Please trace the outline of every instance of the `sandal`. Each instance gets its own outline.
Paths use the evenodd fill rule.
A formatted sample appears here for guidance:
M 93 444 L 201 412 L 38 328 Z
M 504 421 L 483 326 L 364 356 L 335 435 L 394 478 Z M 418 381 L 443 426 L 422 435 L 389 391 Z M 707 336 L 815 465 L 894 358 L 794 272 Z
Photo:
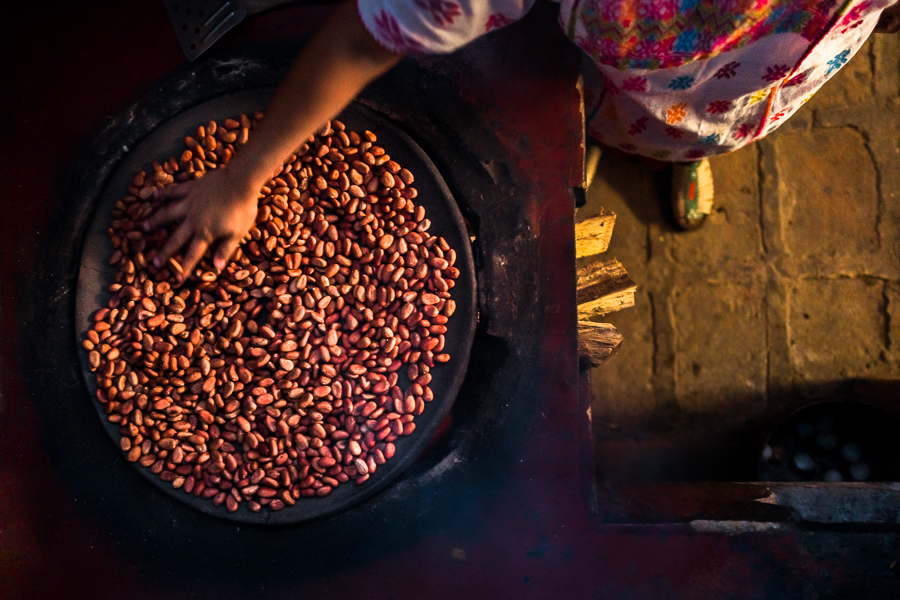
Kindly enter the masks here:
M 705 222 L 706 218 L 712 211 L 714 190 L 712 174 L 708 159 L 687 163 L 674 163 L 672 174 L 672 207 L 675 220 L 682 229 L 687 230 L 697 229 Z

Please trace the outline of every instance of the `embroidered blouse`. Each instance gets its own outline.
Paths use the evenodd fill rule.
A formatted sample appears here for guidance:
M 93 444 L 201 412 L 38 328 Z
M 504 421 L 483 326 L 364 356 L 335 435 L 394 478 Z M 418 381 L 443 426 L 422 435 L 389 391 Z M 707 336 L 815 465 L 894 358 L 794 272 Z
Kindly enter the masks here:
M 685 161 L 732 151 L 773 131 L 810 98 L 831 77 L 859 50 L 874 28 L 882 10 L 899 0 L 560 0 L 559 25 L 590 59 L 584 72 L 589 134 L 608 145 L 660 160 Z M 489 32 L 517 21 L 528 12 L 536 0 L 359 0 L 358 7 L 362 21 L 374 38 L 388 49 L 403 53 L 448 53 Z

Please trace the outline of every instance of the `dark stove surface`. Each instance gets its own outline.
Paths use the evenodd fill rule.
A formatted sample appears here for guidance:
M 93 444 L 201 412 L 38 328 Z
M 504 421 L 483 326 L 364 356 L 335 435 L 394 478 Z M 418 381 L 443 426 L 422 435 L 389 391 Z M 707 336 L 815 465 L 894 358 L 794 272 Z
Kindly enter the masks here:
M 73 315 L 80 253 L 106 174 L 164 119 L 205 102 L 217 90 L 243 87 L 254 68 L 265 85 L 274 82 L 301 44 L 287 23 L 309 26 L 324 9 L 287 8 L 242 24 L 228 44 L 211 49 L 203 59 L 189 65 L 177 56 L 164 14 L 143 15 L 160 37 L 144 41 L 145 76 L 130 71 L 139 59 L 116 54 L 127 14 L 94 14 L 93 31 L 106 34 L 93 39 L 74 34 L 65 40 L 68 68 L 93 74 L 106 69 L 110 89 L 69 80 L 68 103 L 82 110 L 80 122 L 59 118 L 50 99 L 39 97 L 34 105 L 55 136 L 82 138 L 51 162 L 59 182 L 26 200 L 4 198 L 4 211 L 19 202 L 23 208 L 9 232 L 25 246 L 4 255 L 4 283 L 12 273 L 25 275 L 4 302 L 4 339 L 15 339 L 17 369 L 4 371 L 3 445 L 30 449 L 23 455 L 3 454 L 7 489 L 16 489 L 25 522 L 48 522 L 56 543 L 39 542 L 41 555 L 63 569 L 67 581 L 100 597 L 124 585 L 136 568 L 147 589 L 171 599 L 196 594 L 196 582 L 224 597 L 244 597 L 261 584 L 318 596 L 342 580 L 348 589 L 377 590 L 377 597 L 423 597 L 469 571 L 447 594 L 456 595 L 477 580 L 491 583 L 517 576 L 530 547 L 538 547 L 575 514 L 589 518 L 585 481 L 592 470 L 579 451 L 588 433 L 587 420 L 579 415 L 574 306 L 573 203 L 568 180 L 580 164 L 581 123 L 576 56 L 546 12 L 451 57 L 407 61 L 363 93 L 359 102 L 380 114 L 413 139 L 433 161 L 473 229 L 479 317 L 469 368 L 446 424 L 417 462 L 384 490 L 351 509 L 312 522 L 275 528 L 231 523 L 183 506 L 136 474 L 104 433 L 79 370 Z M 53 598 L 66 589 L 38 575 L 43 568 L 29 563 L 21 581 Z M 511 46 L 524 49 L 502 68 L 494 63 Z M 16 138 L 21 151 L 32 151 L 39 141 L 24 134 Z M 104 123 L 98 134 L 80 123 Z M 34 419 L 20 423 L 20 410 L 26 410 Z
M 581 394 L 576 345 L 573 188 L 582 170 L 582 114 L 577 82 L 580 57 L 558 28 L 553 2 L 540 2 L 530 16 L 449 56 L 408 60 L 363 93 L 360 101 L 388 118 L 415 141 L 433 161 L 474 230 L 479 319 L 467 372 L 446 426 L 397 481 L 351 510 L 309 523 L 276 527 L 233 524 L 181 505 L 146 482 L 125 461 L 102 428 L 80 372 L 74 335 L 75 287 L 81 250 L 96 193 L 88 193 L 89 165 L 111 163 L 141 140 L 124 133 L 123 122 L 154 121 L 170 102 L 200 103 L 202 86 L 188 86 L 178 98 L 155 95 L 166 80 L 201 73 L 223 78 L 244 66 L 233 57 L 266 54 L 274 70 L 285 67 L 300 38 L 327 15 L 331 5 L 290 5 L 243 21 L 193 65 L 184 60 L 161 1 L 120 3 L 19 4 L 3 21 L 3 76 L 0 187 L 0 277 L 2 298 L 0 456 L 0 598 L 371 598 L 405 600 L 440 598 L 799 598 L 829 587 L 828 581 L 851 581 L 844 538 L 832 532 L 700 533 L 687 525 L 606 525 L 596 509 L 587 394 Z M 855 539 L 863 560 L 886 559 L 897 549 L 897 539 L 874 533 Z M 891 581 L 853 581 L 853 590 Z
M 457 267 L 461 270 L 450 293 L 457 309 L 448 324 L 444 349 L 453 359 L 450 363 L 434 365 L 430 387 L 435 396 L 415 422 L 415 433 L 396 439 L 396 457 L 379 467 L 364 485 L 344 484 L 325 497 L 306 498 L 280 511 L 252 511 L 244 504 L 232 513 L 225 506 L 177 489 L 135 462 L 131 465 L 162 492 L 207 514 L 239 523 L 280 525 L 305 522 L 336 514 L 381 491 L 418 457 L 444 422 L 464 378 L 475 328 L 475 274 L 467 226 L 439 172 L 414 141 L 374 111 L 354 101 L 338 117 L 350 132 L 377 131 L 379 143 L 393 159 L 416 174 L 417 204 L 425 209 L 431 223 L 430 234 L 440 237 L 458 251 Z M 157 92 L 150 93 L 141 101 L 157 108 L 153 117 L 140 120 L 119 119 L 117 134 L 127 142 L 107 145 L 130 148 L 112 166 L 106 157 L 83 172 L 94 176 L 82 178 L 85 185 L 73 192 L 76 197 L 92 196 L 96 189 L 103 190 L 96 199 L 87 231 L 79 234 L 84 240 L 77 280 L 74 332 L 79 341 L 92 324 L 92 315 L 110 300 L 106 290 L 117 270 L 107 262 L 114 250 L 106 234 L 114 204 L 120 201 L 135 172 L 149 169 L 153 160 L 165 161 L 169 156 L 177 155 L 184 136 L 193 132 L 198 124 L 263 110 L 274 88 L 265 84 L 274 82 L 280 73 L 265 62 L 242 56 L 234 75 L 227 79 L 214 75 L 211 66 L 222 62 L 203 63 L 189 74 L 164 83 Z M 183 111 L 182 103 L 164 102 L 189 83 L 205 100 Z M 114 446 L 118 446 L 120 437 L 119 425 L 109 421 L 100 402 L 93 405 Z M 87 365 L 87 351 L 80 354 L 82 372 L 92 398 L 96 393 L 98 381 Z M 410 387 L 405 368 L 398 371 L 398 383 L 404 391 Z M 139 507 L 132 499 L 120 499 L 132 511 Z M 129 146 L 126 138 L 141 137 L 136 146 Z M 164 107 L 178 111 L 174 115 L 158 108 Z

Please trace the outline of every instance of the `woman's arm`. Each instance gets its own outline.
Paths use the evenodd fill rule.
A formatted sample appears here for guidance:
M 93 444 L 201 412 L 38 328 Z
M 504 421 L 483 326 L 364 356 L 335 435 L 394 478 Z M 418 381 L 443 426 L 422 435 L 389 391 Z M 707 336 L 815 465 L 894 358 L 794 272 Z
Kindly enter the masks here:
M 182 220 L 161 250 L 156 260 L 158 266 L 180 249 L 187 246 L 183 261 L 184 273 L 189 274 L 211 246 L 216 244 L 212 264 L 221 271 L 255 221 L 259 189 L 280 170 L 283 163 L 305 140 L 328 120 L 336 116 L 370 82 L 390 69 L 402 57 L 385 49 L 372 38 L 361 23 L 354 0 L 348 0 L 336 8 L 327 22 L 304 47 L 278 87 L 265 111 L 265 116 L 248 141 L 225 168 L 209 172 L 203 178 L 166 188 L 160 192 L 160 197 L 176 201 L 157 211 L 144 226 L 150 229 L 175 220 Z

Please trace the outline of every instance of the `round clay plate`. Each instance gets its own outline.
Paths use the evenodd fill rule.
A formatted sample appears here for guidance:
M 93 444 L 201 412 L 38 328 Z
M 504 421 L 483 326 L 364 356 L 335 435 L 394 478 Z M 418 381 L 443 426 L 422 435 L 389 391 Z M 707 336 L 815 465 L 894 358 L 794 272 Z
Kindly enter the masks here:
M 425 207 L 427 217 L 432 223 L 429 232 L 444 238 L 457 253 L 457 267 L 461 273 L 450 293 L 458 308 L 448 323 L 445 348 L 452 360 L 433 368 L 431 387 L 435 397 L 415 420 L 416 430 L 408 436 L 401 436 L 395 441 L 396 453 L 360 486 L 351 481 L 340 485 L 324 498 L 299 498 L 295 504 L 274 512 L 266 508 L 253 513 L 243 501 L 236 512 L 231 513 L 222 505 L 217 507 L 211 501 L 176 489 L 136 463 L 122 462 L 136 469 L 151 483 L 178 501 L 186 503 L 207 514 L 240 522 L 263 524 L 297 523 L 332 515 L 358 504 L 385 488 L 416 460 L 447 415 L 464 377 L 474 334 L 476 315 L 475 277 L 470 242 L 464 221 L 448 189 L 430 160 L 412 139 L 375 112 L 354 102 L 338 117 L 352 132 L 370 130 L 378 136 L 378 142 L 394 160 L 414 174 L 418 195 L 416 202 Z M 126 194 L 126 188 L 136 171 L 148 168 L 153 160 L 163 160 L 182 151 L 184 136 L 191 134 L 199 124 L 263 110 L 273 90 L 269 88 L 257 88 L 226 94 L 172 116 L 131 150 L 112 172 L 96 205 L 84 244 L 77 288 L 75 338 L 79 346 L 91 324 L 93 312 L 107 305 L 109 297 L 108 289 L 116 270 L 106 263 L 113 250 L 106 233 L 113 204 Z M 118 447 L 120 437 L 117 424 L 109 422 L 96 398 L 97 383 L 87 364 L 87 352 L 80 350 L 82 372 L 91 394 L 91 401 L 112 442 Z M 400 368 L 398 386 L 408 386 L 404 368 Z

